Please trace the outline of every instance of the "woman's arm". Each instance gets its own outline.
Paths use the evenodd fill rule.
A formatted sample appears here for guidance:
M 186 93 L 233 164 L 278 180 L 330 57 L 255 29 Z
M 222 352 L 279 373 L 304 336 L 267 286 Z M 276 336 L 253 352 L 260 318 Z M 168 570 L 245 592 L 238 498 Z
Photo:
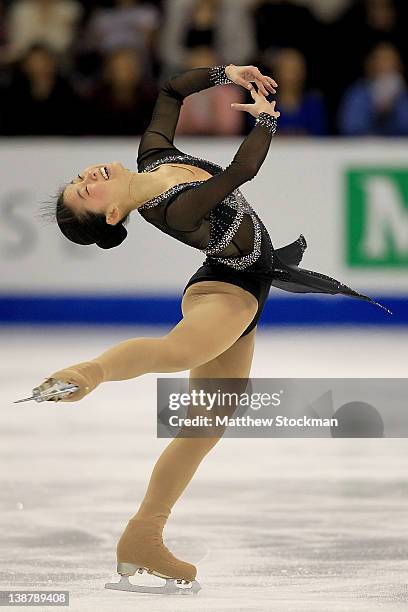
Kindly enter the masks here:
M 137 161 L 138 165 L 142 163 L 148 157 L 164 149 L 170 149 L 174 148 L 173 140 L 183 100 L 188 96 L 216 85 L 234 83 L 243 86 L 248 89 L 252 88 L 251 82 L 256 82 L 258 86 L 266 95 L 274 90 L 275 82 L 269 77 L 262 75 L 256 67 L 250 66 L 241 67 L 230 65 L 204 68 L 193 69 L 166 81 L 161 89 L 154 108 L 151 121 L 140 142 Z
M 166 221 L 171 228 L 179 230 L 191 231 L 198 226 L 205 215 L 214 208 L 229 194 L 241 185 L 256 176 L 268 152 L 272 137 L 276 130 L 279 112 L 275 110 L 275 102 L 269 103 L 264 96 L 252 89 L 251 94 L 256 103 L 252 104 L 234 104 L 235 109 L 251 112 L 257 119 L 254 127 L 239 148 L 230 165 L 222 172 L 199 185 L 185 191 L 169 203 L 166 210 Z
M 216 84 L 215 79 L 215 72 L 208 68 L 200 68 L 189 71 L 166 81 L 161 89 L 154 107 L 151 121 L 140 142 L 137 161 L 138 165 L 143 163 L 144 159 L 161 150 L 174 147 L 173 142 L 181 107 L 183 103 L 184 98 L 193 93 L 209 88 Z

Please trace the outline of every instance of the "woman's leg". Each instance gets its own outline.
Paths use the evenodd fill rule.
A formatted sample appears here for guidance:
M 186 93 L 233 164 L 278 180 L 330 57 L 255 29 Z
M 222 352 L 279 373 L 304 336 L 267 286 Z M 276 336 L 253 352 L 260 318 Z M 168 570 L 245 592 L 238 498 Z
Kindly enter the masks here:
M 153 516 L 151 508 L 160 509 L 160 515 L 167 519 L 171 509 L 190 481 L 202 459 L 217 442 L 221 438 L 217 437 L 203 438 L 176 438 L 170 442 L 155 465 L 145 497 L 135 517 Z M 253 356 L 256 327 L 250 333 L 236 341 L 227 351 L 207 363 L 192 369 L 190 373 L 190 379 L 236 378 L 245 379 L 249 376 Z
M 160 338 L 138 338 L 125 341 L 102 354 L 97 360 L 106 372 L 109 380 L 119 380 L 133 378 L 149 372 L 177 372 L 195 368 L 215 358 L 233 345 L 254 317 L 258 307 L 257 300 L 252 294 L 233 284 L 217 281 L 202 281 L 189 287 L 183 297 L 182 304 L 183 319 L 165 336 Z
M 216 436 L 203 438 L 176 438 L 168 445 L 159 458 L 153 470 L 147 491 L 138 511 L 129 522 L 118 544 L 117 553 L 119 562 L 140 563 L 141 557 L 149 559 L 162 573 L 193 580 L 196 574 L 196 568 L 192 565 L 176 559 L 166 548 L 166 555 L 151 546 L 156 537 L 162 542 L 161 534 L 173 506 L 191 480 L 202 460 L 218 441 L 222 433 Z M 233 378 L 246 379 L 249 375 L 253 356 L 256 327 L 249 334 L 236 340 L 234 344 L 221 354 L 206 363 L 191 369 L 190 380 L 194 386 L 194 379 Z M 149 557 L 149 547 L 154 557 Z
M 158 338 L 136 338 L 124 341 L 107 350 L 94 360 L 80 363 L 52 374 L 51 378 L 68 381 L 78 385 L 80 389 L 62 401 L 77 401 L 93 390 L 96 386 L 105 381 L 116 381 L 130 379 L 151 372 L 177 372 L 199 367 L 220 355 L 233 345 L 252 320 L 258 308 L 258 302 L 252 294 L 238 286 L 219 281 L 203 281 L 190 286 L 185 293 L 182 302 L 183 319 L 166 335 Z

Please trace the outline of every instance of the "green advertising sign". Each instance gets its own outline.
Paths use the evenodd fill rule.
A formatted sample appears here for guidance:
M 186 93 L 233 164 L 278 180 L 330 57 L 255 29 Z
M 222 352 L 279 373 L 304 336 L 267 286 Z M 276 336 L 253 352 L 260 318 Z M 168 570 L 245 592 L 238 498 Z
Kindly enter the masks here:
M 346 170 L 346 241 L 347 263 L 354 267 L 381 267 L 408 268 L 408 168 L 395 168 L 365 167 Z

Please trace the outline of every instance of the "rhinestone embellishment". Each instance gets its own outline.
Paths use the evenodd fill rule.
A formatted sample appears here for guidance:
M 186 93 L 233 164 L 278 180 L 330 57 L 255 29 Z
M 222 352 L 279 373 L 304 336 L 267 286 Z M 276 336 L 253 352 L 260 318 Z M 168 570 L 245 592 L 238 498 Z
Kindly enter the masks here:
M 182 183 L 172 187 L 167 190 L 161 194 L 146 202 L 137 209 L 139 210 L 145 210 L 156 206 L 166 199 L 184 190 L 187 186 L 193 187 L 205 181 L 195 181 L 197 182 Z
M 307 243 L 305 238 L 302 233 L 299 237 L 297 240 L 297 241 L 299 244 L 300 245 L 302 254 L 304 253 L 307 247 Z
M 222 85 L 234 83 L 227 76 L 225 72 L 226 65 L 222 65 L 220 66 L 214 66 L 209 69 L 209 74 L 211 82 L 215 85 Z
M 261 125 L 267 128 L 268 130 L 271 134 L 275 134 L 277 127 L 277 118 L 272 116 L 265 112 L 261 112 L 257 119 L 256 120 L 255 124 L 257 125 Z
M 201 250 L 215 261 L 226 265 L 236 270 L 244 270 L 253 264 L 259 257 L 261 252 L 262 230 L 256 214 L 240 191 L 236 189 L 230 194 L 214 209 L 209 213 L 210 231 L 210 240 L 207 246 Z M 237 257 L 223 257 L 215 255 L 224 250 L 230 243 L 237 231 L 243 219 L 244 214 L 250 215 L 254 229 L 254 239 L 253 250 L 249 254 Z M 170 163 L 186 163 L 200 167 L 206 166 L 218 172 L 223 171 L 222 167 L 206 160 L 188 155 L 172 155 L 153 162 L 145 167 L 141 172 L 146 173 L 163 164 Z M 180 193 L 187 188 L 192 188 L 206 181 L 196 181 L 187 183 L 182 183 L 170 188 L 142 205 L 137 210 L 142 211 L 159 205 L 168 198 Z
M 149 172 L 155 168 L 163 164 L 174 163 L 184 163 L 188 162 L 189 165 L 193 165 L 201 168 L 204 164 L 205 166 L 212 167 L 219 172 L 223 170 L 222 167 L 212 162 L 210 162 L 204 159 L 185 154 L 183 155 L 177 155 L 167 156 L 161 159 L 156 161 L 149 164 L 142 170 L 140 172 L 144 173 Z

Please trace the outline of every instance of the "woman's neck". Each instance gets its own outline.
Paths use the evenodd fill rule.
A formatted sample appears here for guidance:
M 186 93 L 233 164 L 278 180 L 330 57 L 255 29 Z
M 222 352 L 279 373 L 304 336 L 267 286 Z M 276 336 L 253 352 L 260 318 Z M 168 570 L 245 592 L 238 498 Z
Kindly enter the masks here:
M 194 181 L 195 177 L 194 171 L 187 168 L 177 167 L 165 164 L 150 172 L 142 173 L 132 173 L 129 185 L 130 206 L 129 211 L 137 209 L 145 203 L 158 196 L 177 184 Z

